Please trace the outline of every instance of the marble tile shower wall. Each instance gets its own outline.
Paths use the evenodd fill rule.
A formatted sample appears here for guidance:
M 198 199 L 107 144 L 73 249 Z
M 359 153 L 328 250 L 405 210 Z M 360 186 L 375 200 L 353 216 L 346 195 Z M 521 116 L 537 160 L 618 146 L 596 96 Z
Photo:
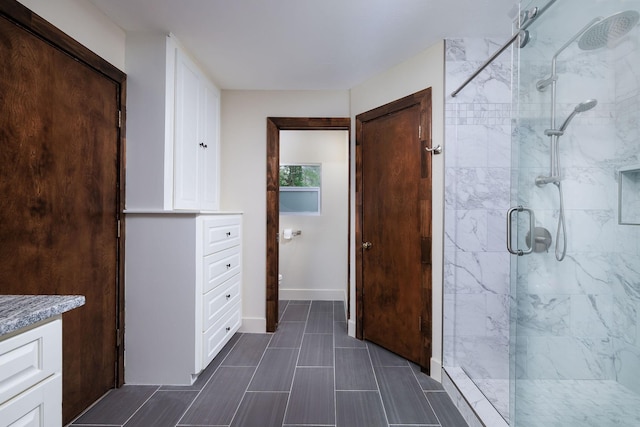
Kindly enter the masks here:
M 511 128 L 511 59 L 509 53 L 505 53 L 455 98 L 447 97 L 445 107 L 445 297 L 444 304 L 445 343 L 444 366 L 462 367 L 472 379 L 507 379 L 509 373 L 509 257 L 505 250 L 505 215 L 510 202 Z M 456 88 L 500 46 L 502 39 L 446 39 L 445 79 L 447 95 Z
M 635 391 L 640 392 L 636 374 L 640 368 L 640 295 L 639 226 L 618 225 L 618 169 L 639 163 L 638 120 L 640 116 L 639 80 L 640 52 L 636 46 L 638 38 L 634 36 L 635 43 L 626 42 L 611 50 L 567 54 L 558 64 L 558 119 L 561 123 L 577 104 L 591 98 L 599 99 L 597 107 L 576 117 L 560 141 L 568 241 L 567 257 L 561 262 L 555 261 L 553 252 L 522 257 L 519 266 L 517 377 L 532 379 L 595 379 L 616 380 Z M 535 81 L 549 75 L 550 59 L 555 46 L 537 39 L 530 52 L 521 55 L 518 129 L 520 165 L 518 174 L 521 202 L 535 208 L 538 225 L 550 230 L 555 240 L 558 200 L 557 189 L 552 184 L 538 189 L 533 183 L 537 175 L 549 175 L 549 138 L 542 133 L 549 127 L 550 93 L 535 90 Z
M 613 308 L 623 307 L 625 314 L 621 323 L 620 333 L 613 337 L 614 357 L 614 371 L 616 380 L 635 392 L 640 394 L 640 383 L 637 379 L 637 374 L 640 370 L 640 256 L 640 225 L 616 225 L 616 239 L 620 244 L 619 257 L 616 270 L 609 270 L 609 275 L 613 273 L 617 305 Z M 627 166 L 640 166 L 640 45 L 640 32 L 637 27 L 614 52 L 617 56 L 615 63 L 615 118 L 617 169 Z M 634 213 L 640 218 L 640 212 Z

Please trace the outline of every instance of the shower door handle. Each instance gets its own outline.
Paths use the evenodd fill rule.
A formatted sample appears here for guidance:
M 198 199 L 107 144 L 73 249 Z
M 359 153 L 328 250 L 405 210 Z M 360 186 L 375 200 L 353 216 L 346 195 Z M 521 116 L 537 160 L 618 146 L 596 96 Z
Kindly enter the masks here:
M 512 220 L 514 213 L 525 212 L 529 213 L 529 231 L 531 236 L 535 235 L 534 234 L 535 226 L 535 217 L 534 212 L 532 209 L 521 206 L 517 206 L 508 210 L 507 217 L 507 248 L 510 253 L 515 255 L 522 256 L 533 252 L 533 245 L 528 245 L 528 249 L 524 250 L 518 248 L 514 249 L 512 245 L 512 230 L 513 222 Z M 517 219 L 516 222 L 517 225 Z

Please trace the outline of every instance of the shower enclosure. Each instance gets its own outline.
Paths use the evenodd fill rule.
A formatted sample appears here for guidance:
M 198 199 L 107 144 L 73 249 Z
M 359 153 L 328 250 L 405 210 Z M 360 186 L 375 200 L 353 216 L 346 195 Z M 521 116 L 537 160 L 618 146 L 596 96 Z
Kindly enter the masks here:
M 454 382 L 465 377 L 502 416 L 502 422 L 518 427 L 557 426 L 640 426 L 640 35 L 638 27 L 640 0 L 558 0 L 528 28 L 529 41 L 499 65 L 493 65 L 455 99 L 447 100 L 446 248 L 445 319 L 445 369 Z M 501 164 L 488 168 L 483 176 L 476 165 L 467 168 L 464 147 L 469 118 L 462 120 L 461 108 L 474 110 L 470 117 L 486 117 L 495 102 L 495 85 L 510 86 L 510 163 L 506 176 Z M 496 129 L 504 124 L 482 122 L 485 132 L 474 131 L 474 146 L 488 146 L 488 157 L 496 153 Z M 447 45 L 447 78 L 457 80 L 456 60 L 458 41 Z M 539 0 L 521 3 L 521 11 L 544 7 L 549 1 Z M 497 251 L 493 234 L 510 241 Z M 484 244 L 474 246 L 468 235 L 483 235 Z M 465 190 L 465 179 L 484 193 Z M 478 399 L 466 397 L 478 415 Z M 495 226 L 496 215 L 503 221 L 503 232 Z M 509 284 L 503 293 L 503 275 Z M 486 425 L 500 425 L 485 419 Z M 509 258 L 501 264 L 503 253 Z
M 514 72 L 514 132 L 512 148 L 512 206 L 523 206 L 532 210 L 536 222 L 532 228 L 527 214 L 518 213 L 508 226 L 514 230 L 513 246 L 533 250 L 529 255 L 512 256 L 510 356 L 511 369 L 510 410 L 511 424 L 517 426 L 640 426 L 640 229 L 638 221 L 620 221 L 620 217 L 639 218 L 640 205 L 630 201 L 640 197 L 640 181 L 634 171 L 640 172 L 640 52 L 638 26 L 640 1 L 559 0 L 539 20 L 529 27 L 531 42 L 517 51 Z M 524 6 L 527 11 L 546 2 L 536 1 Z

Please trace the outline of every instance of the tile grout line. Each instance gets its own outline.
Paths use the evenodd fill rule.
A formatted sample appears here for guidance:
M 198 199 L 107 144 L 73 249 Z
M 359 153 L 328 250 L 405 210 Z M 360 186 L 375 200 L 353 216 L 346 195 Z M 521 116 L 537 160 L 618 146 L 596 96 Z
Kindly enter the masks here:
M 121 426 L 124 427 L 141 409 L 160 389 L 162 385 L 158 385 L 155 391 L 141 404 Z
M 310 304 L 307 312 L 307 316 L 305 321 L 305 325 L 302 331 L 302 335 L 300 343 L 300 347 L 298 349 L 298 355 L 295 362 L 294 371 L 292 378 L 288 396 L 283 418 L 283 424 L 284 426 L 285 419 L 288 411 L 291 398 L 292 394 L 292 388 L 294 384 L 302 347 L 304 341 L 304 337 L 307 324 L 310 315 L 311 309 L 311 304 Z
M 435 417 L 438 422 L 438 426 L 442 427 L 442 424 L 439 418 L 437 413 L 431 404 L 431 403 L 427 397 L 425 392 L 422 389 L 422 393 L 429 406 L 433 412 Z
M 390 426 L 389 418 L 387 412 L 387 410 L 382 397 L 380 386 L 375 369 L 373 365 L 373 363 L 368 343 L 365 342 L 365 348 L 366 348 L 369 359 L 376 384 L 378 395 L 379 396 L 383 411 L 386 420 L 387 426 Z
M 185 410 L 182 415 L 179 419 L 175 426 L 181 425 L 180 423 L 186 414 L 191 408 L 195 402 L 199 397 L 214 376 L 222 366 L 224 362 L 229 355 L 232 351 L 238 344 L 241 341 L 243 333 L 232 346 L 216 368 L 211 374 L 209 378 L 205 382 L 192 401 Z
M 333 350 L 332 348 L 333 370 L 333 385 L 334 407 L 334 425 L 337 427 L 338 423 L 337 410 L 337 401 L 336 378 L 336 363 L 335 340 L 335 304 L 336 303 L 332 302 L 332 314 L 331 312 L 332 320 L 332 344 Z
M 410 368 L 414 378 L 416 381 L 420 390 L 421 391 L 424 398 L 434 414 L 435 417 L 438 422 L 438 426 L 442 426 L 442 424 L 439 418 L 437 413 L 434 408 L 427 396 L 427 392 L 423 389 L 421 384 L 417 377 L 417 375 L 412 366 L 409 363 L 409 368 Z
M 271 335 L 256 366 L 255 365 L 254 371 L 247 385 L 245 390 L 242 395 L 242 397 L 239 402 L 229 424 L 231 426 L 237 415 L 241 405 L 245 398 L 249 388 L 257 372 L 258 368 L 263 360 L 270 343 L 275 335 L 275 333 L 271 333 Z M 252 366 L 246 366 L 247 368 Z M 222 362 L 221 364 L 220 366 L 222 366 Z

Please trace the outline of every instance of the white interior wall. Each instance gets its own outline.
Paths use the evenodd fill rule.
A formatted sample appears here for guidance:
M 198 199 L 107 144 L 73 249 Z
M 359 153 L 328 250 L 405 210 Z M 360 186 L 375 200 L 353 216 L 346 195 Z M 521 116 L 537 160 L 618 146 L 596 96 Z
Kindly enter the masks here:
M 443 144 L 443 88 L 444 48 L 442 41 L 409 60 L 347 91 L 223 91 L 221 101 L 221 210 L 240 210 L 244 212 L 244 273 L 244 331 L 265 331 L 266 219 L 266 116 L 328 117 L 351 117 L 355 124 L 355 115 L 428 87 L 433 87 L 433 145 Z M 125 32 L 88 2 L 79 0 L 18 0 L 121 70 L 125 70 Z M 433 343 L 432 376 L 439 378 L 442 348 L 442 246 L 443 156 L 435 156 L 433 164 L 433 243 Z M 355 259 L 354 233 L 355 224 L 352 214 L 351 225 L 352 235 L 351 260 Z M 355 313 L 355 287 L 351 286 L 351 313 Z M 354 193 L 355 184 L 353 172 L 350 187 Z M 354 169 L 353 140 L 352 136 L 352 173 Z M 350 282 L 355 284 L 353 268 Z M 351 200 L 351 212 L 356 207 Z M 350 323 L 350 331 L 354 331 L 354 324 Z
M 339 300 L 346 301 L 347 278 L 348 190 L 348 131 L 315 131 L 280 131 L 280 164 L 321 164 L 321 215 L 300 215 L 280 214 L 279 272 L 283 277 L 280 289 L 280 299 L 305 300 Z M 302 234 L 285 241 L 282 233 L 285 228 L 300 230 Z
M 441 41 L 418 55 L 351 89 L 351 110 L 352 126 L 355 126 L 355 116 L 364 112 L 427 88 L 432 87 L 432 146 L 442 145 L 446 156 L 446 148 L 444 142 L 444 42 Z M 431 377 L 441 380 L 442 350 L 443 249 L 444 233 L 443 226 L 444 204 L 444 155 L 433 156 L 432 171 L 433 188 L 432 217 L 433 226 L 432 231 L 433 246 L 432 255 L 432 344 Z M 351 286 L 351 313 L 355 313 L 355 286 Z M 349 330 L 352 335 L 355 329 L 354 315 L 349 322 Z M 351 269 L 351 283 L 355 285 L 355 270 Z M 351 146 L 355 147 L 355 129 L 353 128 Z M 355 229 L 354 217 L 352 215 L 352 242 Z M 350 259 L 355 260 L 355 247 L 352 243 L 352 255 Z M 355 178 L 352 178 L 352 194 L 355 194 Z M 354 169 L 355 156 L 352 155 L 352 172 Z M 355 209 L 354 201 L 351 201 L 351 210 Z
M 17 0 L 21 3 L 97 54 L 120 70 L 125 70 L 125 32 L 113 22 L 90 2 L 83 0 Z
M 247 332 L 264 332 L 266 328 L 266 133 L 267 117 L 349 117 L 349 91 L 223 91 L 221 97 L 221 210 L 243 211 L 243 233 L 245 237 L 243 243 L 243 325 L 241 330 Z

